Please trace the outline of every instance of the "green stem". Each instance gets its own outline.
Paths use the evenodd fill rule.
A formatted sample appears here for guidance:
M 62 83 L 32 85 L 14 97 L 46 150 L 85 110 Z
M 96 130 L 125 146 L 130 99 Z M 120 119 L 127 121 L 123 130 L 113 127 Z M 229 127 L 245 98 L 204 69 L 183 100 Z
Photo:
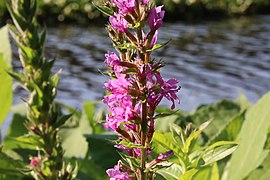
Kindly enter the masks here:
M 142 147 L 141 154 L 141 162 L 140 166 L 142 167 L 140 167 L 141 173 L 141 180 L 145 180 L 146 179 L 146 175 L 144 171 L 145 170 L 146 160 L 146 153 L 147 149 L 146 145 L 147 145 L 146 141 L 147 131 L 147 102 L 146 102 L 142 104 L 142 115 L 141 132 L 141 145 L 145 147 L 143 149 Z

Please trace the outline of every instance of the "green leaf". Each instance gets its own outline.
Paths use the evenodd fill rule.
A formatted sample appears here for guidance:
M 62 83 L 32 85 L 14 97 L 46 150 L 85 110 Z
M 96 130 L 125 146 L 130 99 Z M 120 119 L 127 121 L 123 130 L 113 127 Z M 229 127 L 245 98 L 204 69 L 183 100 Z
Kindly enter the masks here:
M 6 63 L 7 67 L 11 67 L 11 60 L 12 56 L 11 47 L 9 39 L 8 30 L 8 26 L 4 26 L 4 27 L 0 29 L 0 40 L 1 44 L 0 49 L 0 53 L 4 54 L 3 55 L 3 57 Z
M 218 132 L 216 136 L 214 136 L 209 140 L 208 144 L 211 144 L 218 141 L 235 141 L 238 135 L 244 121 L 244 113 L 241 113 L 241 114 L 233 118 L 232 119 L 225 127 Z
M 198 172 L 198 169 L 192 169 L 188 171 L 179 177 L 179 180 L 192 180 L 193 176 Z
M 57 120 L 55 124 L 54 125 L 53 124 L 54 128 L 58 128 L 66 123 L 66 121 L 70 119 L 72 117 L 73 113 L 65 115 L 63 115 L 58 119 Z
M 114 15 L 114 11 L 111 9 L 105 6 L 99 5 L 95 5 L 93 2 L 93 4 L 99 11 L 108 16 L 113 16 Z
M 172 124 L 176 122 L 179 118 L 179 115 L 174 114 L 170 115 L 169 116 L 166 112 L 166 117 L 163 113 L 164 116 L 163 117 L 159 117 L 155 119 L 155 129 L 162 132 L 169 132 L 170 130 L 170 124 Z
M 119 144 L 122 145 L 127 148 L 133 148 L 131 149 L 136 148 L 140 149 L 144 148 L 144 146 L 137 144 L 135 144 L 132 142 L 124 140 L 122 140 L 122 142 L 121 140 Z
M 97 164 L 105 170 L 112 167 L 117 164 L 117 161 L 121 158 L 117 152 L 116 149 L 111 141 L 111 140 L 115 140 L 119 137 L 116 135 L 104 135 L 98 134 L 100 135 L 85 135 L 86 138 L 89 146 L 89 155 L 90 155 L 93 162 Z
M 241 112 L 245 111 L 245 110 L 251 106 L 252 104 L 243 93 L 240 93 L 240 95 L 238 97 L 235 101 L 240 107 L 241 108 Z
M 199 169 L 194 175 L 192 178 L 194 180 L 219 180 L 219 173 L 217 163 L 212 164 L 214 165 L 204 167 Z
M 269 180 L 270 178 L 270 152 L 267 157 L 265 159 L 263 163 L 261 164 L 260 165 L 257 169 L 253 170 L 248 177 L 247 180 Z
M 164 134 L 157 132 L 155 132 L 153 136 L 153 141 L 157 142 L 163 146 L 165 148 L 169 150 L 173 150 L 174 154 L 180 158 L 182 158 L 184 155 L 183 151 L 182 151 L 180 146 L 178 144 L 174 143 L 172 136 L 172 133 L 164 133 Z
M 231 154 L 235 151 L 237 147 L 235 142 L 225 141 L 219 141 L 215 143 L 208 147 L 203 155 L 203 159 L 205 163 L 205 164 L 202 165 L 205 166 L 213 163 L 222 159 Z
M 247 111 L 246 115 L 246 119 L 243 125 L 238 137 L 239 141 L 239 146 L 237 150 L 233 153 L 228 169 L 228 173 L 225 179 L 242 179 L 246 177 L 251 171 L 258 167 L 259 163 L 260 165 L 267 155 L 269 150 L 264 150 L 264 147 L 269 126 L 270 126 L 270 109 L 269 105 L 270 99 L 270 93 L 265 94 L 256 104 Z
M 152 49 L 145 51 L 147 52 L 151 52 L 155 50 L 159 49 L 167 45 L 170 41 L 171 40 L 167 41 L 166 43 L 160 44 L 155 44 L 152 48 Z
M 98 111 L 96 115 L 95 116 L 96 107 L 96 103 L 88 101 L 87 101 L 83 103 L 83 107 L 82 118 L 86 118 L 92 130 L 93 135 L 94 134 L 97 133 L 101 133 L 105 132 L 105 130 L 103 126 L 101 125 L 99 121 L 101 121 L 103 117 L 103 110 L 101 109 Z
M 202 132 L 210 123 L 210 121 L 208 121 L 204 123 L 199 127 L 199 130 L 193 131 L 188 137 L 185 142 L 184 146 L 183 151 L 188 154 L 194 151 L 193 150 L 193 149 L 198 139 L 198 138 Z
M 68 128 L 64 128 L 60 129 L 59 134 L 61 136 L 62 140 L 62 146 L 65 151 L 65 156 L 68 157 L 85 157 L 86 153 L 87 153 L 88 145 L 85 138 L 84 139 L 84 134 L 87 134 L 92 133 L 92 129 L 89 124 L 88 120 L 85 118 L 80 118 L 79 123 L 79 125 L 74 127 Z M 72 143 L 72 147 L 71 145 Z
M 87 155 L 89 154 L 89 150 L 85 158 L 84 159 L 76 158 L 71 158 L 65 159 L 72 164 L 78 164 L 78 171 L 77 178 L 75 179 L 86 180 L 101 180 L 106 179 L 107 175 L 103 169 L 99 166 L 100 165 L 95 163 L 91 160 L 91 156 Z
M 171 164 L 172 163 L 167 163 L 163 162 L 165 163 L 160 165 L 169 165 L 169 167 L 165 168 L 164 168 L 157 170 L 157 173 L 164 177 L 167 180 L 178 180 L 178 179 L 181 175 L 182 168 L 181 167 L 181 166 L 175 163 Z
M 220 131 L 220 129 L 224 129 L 227 123 L 231 121 L 232 117 L 234 117 L 240 113 L 241 109 L 237 103 L 227 100 L 220 100 L 222 101 L 209 105 L 204 105 L 200 106 L 197 110 L 187 117 L 187 121 L 190 121 L 194 123 L 197 127 L 204 122 L 211 120 L 211 124 L 208 127 L 204 132 L 207 136 L 208 138 L 211 137 L 215 136 L 216 133 Z
M 0 49 L 0 80 L 1 84 L 0 99 L 0 110 L 1 108 L 0 117 L 0 126 L 1 126 L 6 117 L 9 112 L 12 102 L 12 78 L 5 72 L 11 70 L 11 50 L 8 33 L 8 27 L 6 26 L 0 29 L 0 40 L 1 44 Z
M 2 180 L 1 175 L 3 176 L 5 175 L 11 178 L 15 178 L 22 177 L 24 176 L 19 172 L 17 168 L 22 168 L 24 167 L 24 163 L 23 162 L 19 160 L 15 160 L 4 153 L 0 151 L 0 162 L 1 166 L 0 167 L 0 177 Z
M 265 141 L 264 149 L 266 149 L 270 150 L 270 126 L 268 129 L 267 138 L 266 143 Z

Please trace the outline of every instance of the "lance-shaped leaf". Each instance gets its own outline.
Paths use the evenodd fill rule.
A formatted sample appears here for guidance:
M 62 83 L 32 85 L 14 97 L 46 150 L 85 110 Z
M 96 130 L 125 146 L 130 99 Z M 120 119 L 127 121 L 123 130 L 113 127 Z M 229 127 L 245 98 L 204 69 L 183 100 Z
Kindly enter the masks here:
M 1 86 L 0 95 L 0 110 L 1 108 L 0 117 L 0 125 L 2 124 L 6 117 L 9 112 L 12 102 L 12 80 L 10 76 L 8 75 L 7 71 L 11 70 L 11 49 L 8 34 L 8 30 L 7 25 L 0 30 L 0 40 L 1 44 L 0 49 L 0 81 L 1 83 L 0 88 Z
M 161 164 L 160 162 L 160 165 L 165 166 L 170 166 L 168 167 L 162 168 L 157 170 L 157 173 L 164 177 L 165 179 L 174 180 L 174 179 L 176 180 L 181 176 L 182 168 L 181 166 L 175 163 L 162 162 Z
M 205 163 L 203 166 L 205 166 L 213 163 L 222 159 L 231 154 L 235 151 L 237 147 L 237 143 L 228 141 L 220 141 L 213 144 L 214 145 L 209 146 L 203 154 L 203 159 Z
M 151 52 L 155 50 L 159 49 L 167 45 L 170 41 L 171 40 L 167 41 L 166 43 L 160 44 L 155 44 L 152 48 L 152 49 L 145 51 L 147 52 Z
M 246 177 L 249 173 L 260 165 L 267 155 L 269 150 L 265 150 L 264 147 L 267 138 L 267 134 L 270 123 L 270 109 L 269 105 L 270 99 L 270 93 L 265 94 L 256 104 L 247 111 L 246 115 L 246 119 L 243 125 L 238 137 L 239 141 L 239 146 L 237 150 L 233 154 L 231 160 L 229 164 L 227 175 L 224 179 L 242 179 Z
M 99 11 L 108 16 L 113 16 L 114 15 L 114 11 L 108 7 L 107 6 L 99 5 L 95 5 L 93 2 L 93 4 Z

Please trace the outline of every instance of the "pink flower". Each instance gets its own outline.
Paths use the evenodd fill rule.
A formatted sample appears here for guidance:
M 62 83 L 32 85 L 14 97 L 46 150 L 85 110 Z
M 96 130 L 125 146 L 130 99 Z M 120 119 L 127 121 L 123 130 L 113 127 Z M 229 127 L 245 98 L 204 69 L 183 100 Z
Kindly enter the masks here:
M 126 77 L 121 76 L 120 75 L 118 79 L 114 79 L 108 80 L 110 81 L 104 84 L 104 85 L 106 89 L 115 94 L 124 94 L 128 92 L 128 89 L 130 85 L 131 87 L 131 83 L 130 80 L 125 78 Z
M 141 149 L 135 148 L 134 147 L 134 152 L 139 156 L 141 156 L 141 151 L 142 153 Z M 146 153 L 147 156 L 151 154 L 151 150 L 149 148 L 148 150 L 147 148 Z
M 35 167 L 39 165 L 41 161 L 39 157 L 35 157 L 31 159 L 30 164 L 30 165 Z
M 106 119 L 106 123 L 104 125 L 106 128 L 111 129 L 115 131 L 117 131 L 118 128 L 121 124 L 130 120 L 133 119 L 134 115 L 134 109 L 132 106 L 132 100 L 130 95 L 126 94 L 110 94 L 112 95 L 105 96 L 103 102 L 108 105 L 110 112 L 111 110 L 111 115 L 107 115 Z
M 151 31 L 155 31 L 159 28 L 160 28 L 163 23 L 163 20 L 162 19 L 164 18 L 165 12 L 162 8 L 164 6 L 159 6 L 157 7 L 152 9 L 149 14 L 148 21 L 149 26 L 151 30 Z
M 170 101 L 172 102 L 171 110 L 175 108 L 175 100 L 177 100 L 179 104 L 180 103 L 180 99 L 178 98 L 176 94 L 180 89 L 177 85 L 179 82 L 178 80 L 174 79 L 169 79 L 168 81 L 164 81 L 159 72 L 152 72 L 151 67 L 148 67 L 146 72 L 147 80 L 148 80 L 147 85 L 149 89 L 152 89 L 149 96 L 148 97 L 148 102 L 150 106 L 151 109 L 155 109 L 164 97 Z
M 125 14 L 129 13 L 133 11 L 134 11 L 134 10 L 136 6 L 136 0 L 112 0 L 113 3 L 116 4 L 116 5 L 119 9 L 120 13 Z
M 149 1 L 150 0 L 143 0 L 142 4 L 143 2 L 143 5 L 147 5 Z
M 108 66 L 112 67 L 117 66 L 121 64 L 121 62 L 117 55 L 113 52 L 108 51 L 105 55 L 106 59 L 105 60 L 105 64 Z
M 120 171 L 120 167 L 121 161 L 118 161 L 118 164 L 113 167 L 115 168 L 108 169 L 106 172 L 110 178 L 110 180 L 131 180 L 131 179 L 128 174 L 129 173 L 123 172 Z
M 113 28 L 114 28 L 119 31 L 123 33 L 127 32 L 128 24 L 128 23 L 120 14 L 116 14 L 115 12 L 114 16 L 110 16 L 109 19 L 109 21 Z

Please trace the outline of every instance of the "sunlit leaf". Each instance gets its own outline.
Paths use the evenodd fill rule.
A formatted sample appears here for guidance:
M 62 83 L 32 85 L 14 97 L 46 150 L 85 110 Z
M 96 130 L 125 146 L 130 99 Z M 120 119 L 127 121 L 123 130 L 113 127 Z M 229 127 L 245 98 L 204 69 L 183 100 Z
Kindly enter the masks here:
M 166 163 L 163 165 L 169 165 L 169 167 L 164 168 L 157 170 L 157 173 L 161 175 L 167 180 L 178 180 L 179 176 L 180 177 L 182 169 L 181 166 L 175 163 L 171 164 L 173 163 Z
M 211 165 L 201 168 L 196 172 L 192 178 L 192 180 L 219 180 L 219 173 L 217 163 L 213 163 L 215 164 Z
M 8 29 L 6 25 L 5 27 L 1 28 L 0 31 L 0 40 L 1 44 L 0 49 L 0 83 L 1 81 L 0 90 L 0 110 L 1 108 L 0 117 L 0 126 L 1 126 L 6 117 L 9 112 L 12 102 L 12 80 L 10 76 L 5 72 L 11 70 L 11 50 L 8 33 Z
M 247 180 L 269 180 L 270 178 L 270 152 L 267 157 L 265 159 L 263 163 L 256 169 L 251 172 L 248 177 Z
M 237 146 L 238 145 L 234 142 L 224 141 L 219 141 L 208 147 L 206 151 L 203 155 L 203 159 L 205 163 L 204 166 L 211 164 L 222 159 L 231 154 L 236 150 Z
M 233 118 L 232 119 L 225 127 L 218 132 L 216 136 L 214 136 L 209 140 L 208 144 L 212 144 L 213 143 L 221 140 L 224 141 L 232 141 L 236 140 L 237 137 L 244 121 L 244 113 L 241 113 L 241 114 Z
M 171 40 L 167 41 L 166 43 L 160 44 L 155 44 L 152 48 L 152 49 L 145 51 L 147 52 L 151 52 L 155 50 L 159 49 L 167 45 L 170 41 Z
M 172 150 L 176 156 L 179 156 L 177 157 L 182 158 L 184 155 L 183 151 L 182 151 L 180 146 L 177 144 L 175 144 L 172 138 L 172 134 L 170 133 L 163 134 L 158 132 L 155 132 L 153 136 L 153 140 L 157 142 L 169 150 Z
M 228 171 L 227 176 L 223 179 L 242 179 L 246 177 L 251 171 L 259 166 L 268 154 L 269 150 L 264 150 L 264 146 L 266 141 L 268 129 L 270 126 L 270 109 L 269 105 L 270 99 L 270 93 L 265 94 L 256 104 L 247 111 L 246 115 L 246 119 L 243 125 L 238 137 L 239 141 L 239 146 L 237 150 L 233 154 L 231 160 L 229 164 Z

